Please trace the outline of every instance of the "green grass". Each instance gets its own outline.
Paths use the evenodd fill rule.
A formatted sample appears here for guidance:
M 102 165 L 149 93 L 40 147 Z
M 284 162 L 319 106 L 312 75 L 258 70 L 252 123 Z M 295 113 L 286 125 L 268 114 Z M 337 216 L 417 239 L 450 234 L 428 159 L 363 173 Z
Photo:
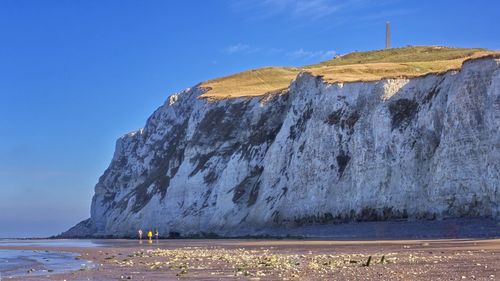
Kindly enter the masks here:
M 448 60 L 452 60 L 471 56 L 475 53 L 482 52 L 488 52 L 488 49 L 472 48 L 453 48 L 445 47 L 423 46 L 417 46 L 413 47 L 409 47 L 388 49 L 363 52 L 354 52 L 317 64 L 305 67 L 306 69 L 327 66 L 336 66 L 357 64 L 378 63 L 397 63 L 420 62 L 424 62 Z
M 240 97 L 258 96 L 286 89 L 290 83 L 302 70 L 317 76 L 321 76 L 326 83 L 338 83 L 364 81 L 374 81 L 387 78 L 412 77 L 422 76 L 431 73 L 442 73 L 447 71 L 460 69 L 465 60 L 491 55 L 498 55 L 500 53 L 478 48 L 473 49 L 423 46 L 413 47 L 397 48 L 364 52 L 356 52 L 337 57 L 321 63 L 297 68 L 275 67 L 270 67 L 247 71 L 225 77 L 204 82 L 200 86 L 209 90 L 201 97 L 212 99 L 220 99 Z

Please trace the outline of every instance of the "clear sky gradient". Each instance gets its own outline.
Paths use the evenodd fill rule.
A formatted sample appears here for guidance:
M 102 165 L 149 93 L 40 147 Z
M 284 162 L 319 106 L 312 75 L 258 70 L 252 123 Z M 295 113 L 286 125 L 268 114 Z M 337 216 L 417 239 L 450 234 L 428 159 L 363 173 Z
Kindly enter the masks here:
M 485 1 L 327 0 L 259 0 L 103 1 L 0 0 L 0 237 L 31 237 L 57 234 L 89 216 L 90 204 L 94 186 L 111 159 L 116 139 L 123 134 L 143 126 L 148 116 L 173 93 L 202 81 L 252 68 L 271 65 L 298 66 L 317 62 L 351 51 L 384 48 L 385 20 L 392 22 L 392 46 L 419 45 L 440 45 L 500 49 L 499 1 Z

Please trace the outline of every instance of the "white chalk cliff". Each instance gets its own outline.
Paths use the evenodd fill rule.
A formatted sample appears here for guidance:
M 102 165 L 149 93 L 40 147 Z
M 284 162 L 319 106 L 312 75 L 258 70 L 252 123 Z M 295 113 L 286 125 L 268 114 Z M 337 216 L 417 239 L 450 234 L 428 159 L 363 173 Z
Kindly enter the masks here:
M 500 59 L 491 57 L 466 61 L 461 70 L 409 79 L 385 79 L 381 81 L 327 84 L 320 78 L 302 72 L 286 91 L 250 98 L 237 98 L 214 101 L 199 98 L 206 90 L 197 86 L 169 97 L 166 103 L 154 112 L 143 129 L 125 135 L 118 140 L 112 162 L 97 183 L 91 209 L 91 217 L 67 232 L 66 236 L 134 236 L 138 228 L 158 228 L 161 233 L 237 235 L 251 234 L 261 227 L 292 227 L 306 224 L 333 223 L 356 220 L 382 220 L 402 218 L 425 219 L 453 217 L 500 217 Z

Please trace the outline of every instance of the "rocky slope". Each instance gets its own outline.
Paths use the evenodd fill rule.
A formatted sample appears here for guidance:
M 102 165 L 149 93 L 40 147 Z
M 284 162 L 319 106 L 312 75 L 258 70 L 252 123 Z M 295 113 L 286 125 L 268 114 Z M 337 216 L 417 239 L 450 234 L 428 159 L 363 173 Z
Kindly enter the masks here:
M 161 233 L 239 235 L 254 234 L 259 228 L 368 220 L 383 220 L 401 218 L 424 219 L 450 217 L 500 217 L 500 58 L 490 57 L 465 61 L 461 70 L 409 79 L 384 79 L 379 81 L 328 84 L 319 77 L 303 72 L 292 83 L 288 89 L 258 97 L 224 99 L 215 101 L 199 97 L 207 90 L 197 86 L 174 95 L 149 118 L 144 128 L 124 136 L 117 141 L 115 154 L 109 167 L 99 179 L 91 207 L 91 218 L 66 232 L 64 236 L 134 236 L 138 228 L 157 228 Z

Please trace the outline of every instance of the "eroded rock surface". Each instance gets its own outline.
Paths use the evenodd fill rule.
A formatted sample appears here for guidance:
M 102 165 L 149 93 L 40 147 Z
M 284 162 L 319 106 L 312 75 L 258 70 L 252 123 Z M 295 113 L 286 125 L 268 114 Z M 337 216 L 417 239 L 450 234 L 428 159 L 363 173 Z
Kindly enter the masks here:
M 96 186 L 89 220 L 71 230 L 71 235 L 86 234 L 120 236 L 135 235 L 137 229 L 158 228 L 161 233 L 237 235 L 251 234 L 261 227 L 295 226 L 319 223 L 407 218 L 424 219 L 450 217 L 500 217 L 500 59 L 484 58 L 466 62 L 460 71 L 411 79 L 392 79 L 365 83 L 329 84 L 307 73 L 300 74 L 287 91 L 260 97 L 210 101 L 198 98 L 204 91 L 197 86 L 174 95 L 149 118 L 144 128 L 124 136 L 117 141 L 115 155 Z

